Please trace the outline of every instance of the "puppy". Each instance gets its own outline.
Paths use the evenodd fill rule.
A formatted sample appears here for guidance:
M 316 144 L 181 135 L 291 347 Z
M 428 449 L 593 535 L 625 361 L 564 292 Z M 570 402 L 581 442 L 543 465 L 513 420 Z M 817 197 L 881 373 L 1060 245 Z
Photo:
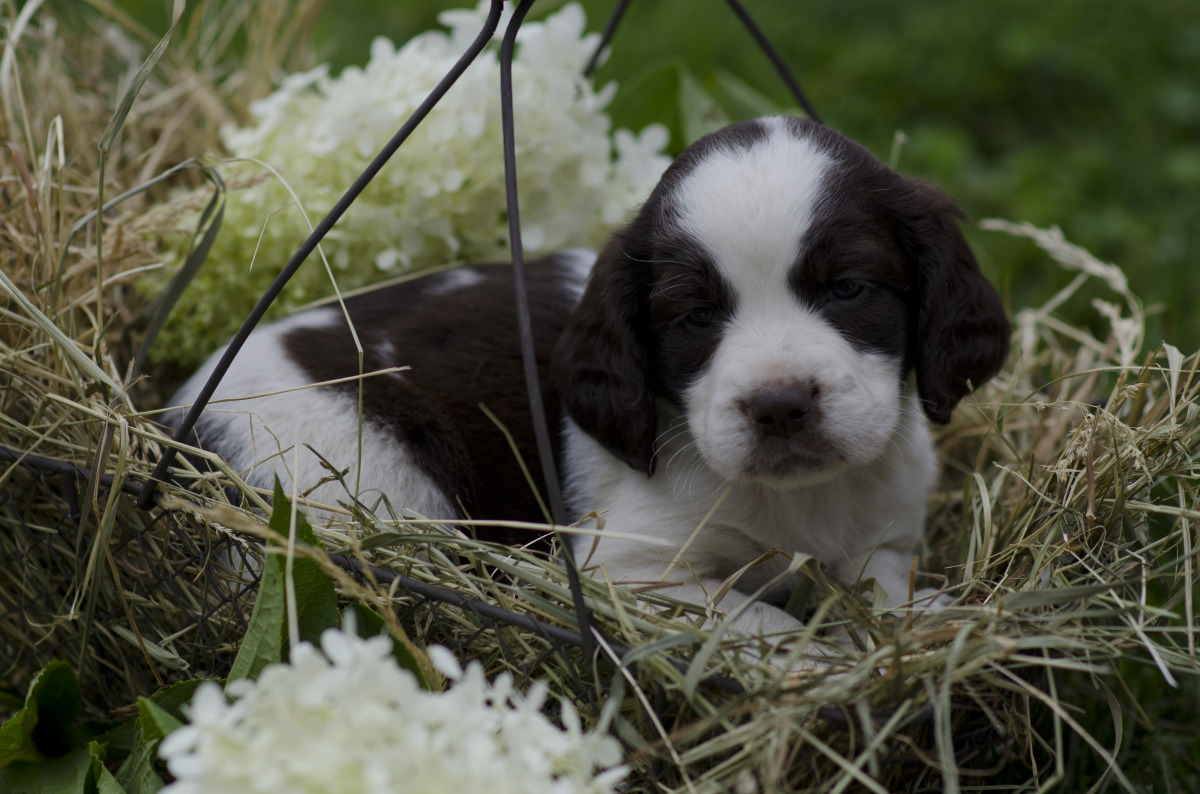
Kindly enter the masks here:
M 613 235 L 599 256 L 574 250 L 530 264 L 528 279 L 537 357 L 571 517 L 603 510 L 607 532 L 579 542 L 577 553 L 616 581 L 658 586 L 681 598 L 705 605 L 726 579 L 772 549 L 815 556 L 844 581 L 874 578 L 893 606 L 908 600 L 908 576 L 937 469 L 927 420 L 946 423 L 958 401 L 993 375 L 1005 359 L 1009 328 L 999 297 L 980 271 L 959 227 L 960 213 L 951 200 L 923 184 L 895 174 L 860 146 L 825 126 L 794 118 L 770 118 L 733 125 L 693 143 L 672 165 L 631 223 Z M 522 382 L 509 267 L 476 266 L 369 293 L 347 302 L 367 372 L 410 367 L 363 379 L 359 422 L 358 351 L 340 308 L 322 308 L 270 325 L 252 336 L 215 396 L 217 401 L 198 422 L 195 441 L 248 472 L 250 483 L 267 487 L 276 474 L 327 505 L 349 497 L 304 444 L 324 455 L 363 499 L 433 517 L 538 520 L 542 515 L 501 430 L 478 407 L 484 404 L 512 434 L 537 484 L 542 483 Z M 799 621 L 750 595 L 788 567 L 779 555 L 743 574 L 718 607 L 741 610 L 733 628 L 749 634 L 792 629 Z M 176 404 L 191 403 L 215 362 L 215 355 L 174 397 Z M 351 379 L 309 390 L 309 383 Z

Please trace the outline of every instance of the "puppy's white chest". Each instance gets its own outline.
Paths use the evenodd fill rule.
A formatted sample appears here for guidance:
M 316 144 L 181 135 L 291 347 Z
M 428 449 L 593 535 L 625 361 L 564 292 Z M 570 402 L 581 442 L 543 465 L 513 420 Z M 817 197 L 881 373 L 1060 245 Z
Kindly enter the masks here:
M 634 472 L 613 459 L 596 442 L 568 421 L 566 440 L 569 469 L 577 475 L 569 482 L 571 502 L 575 510 L 603 510 L 611 539 L 602 536 L 591 561 L 640 580 L 659 578 L 674 561 L 673 579 L 685 575 L 722 580 L 774 549 L 783 554 L 744 575 L 737 589 L 751 591 L 786 567 L 788 555 L 802 554 L 817 557 L 837 577 L 850 582 L 862 577 L 874 555 L 910 554 L 922 535 L 926 499 L 938 471 L 928 428 L 911 399 L 905 399 L 901 422 L 885 454 L 868 466 L 857 467 L 817 484 L 780 490 L 759 483 L 740 484 L 726 480 L 703 463 L 685 431 L 672 436 L 662 450 L 663 464 L 651 478 Z

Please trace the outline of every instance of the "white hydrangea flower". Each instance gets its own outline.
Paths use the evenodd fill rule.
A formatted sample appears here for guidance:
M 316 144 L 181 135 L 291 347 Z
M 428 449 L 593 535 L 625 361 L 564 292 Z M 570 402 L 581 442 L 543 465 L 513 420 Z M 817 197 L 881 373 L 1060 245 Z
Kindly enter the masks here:
M 228 685 L 231 704 L 216 683 L 206 683 L 196 691 L 189 710 L 191 722 L 165 737 L 158 750 L 175 779 L 164 794 L 247 794 L 289 792 L 321 794 L 415 792 L 429 794 L 486 791 L 490 794 L 562 794 L 611 792 L 627 773 L 617 743 L 609 737 L 584 731 L 572 705 L 562 702 L 562 729 L 542 715 L 547 690 L 537 684 L 527 696 L 516 692 L 507 674 L 489 684 L 477 662 L 463 670 L 446 649 L 432 649 L 431 659 L 454 684 L 444 693 L 423 691 L 412 674 L 396 665 L 388 637 L 364 638 L 330 629 L 322 635 L 320 650 L 303 643 L 292 652 L 291 663 L 266 667 L 257 681 L 239 680 Z
M 381 37 L 372 42 L 368 64 L 331 76 L 326 66 L 285 78 L 276 92 L 251 106 L 252 125 L 222 129 L 222 141 L 234 160 L 225 176 L 238 184 L 258 176 L 256 184 L 229 192 L 224 227 L 208 260 L 168 329 L 159 349 L 179 350 L 230 332 L 307 236 L 309 226 L 288 188 L 254 161 L 268 164 L 292 188 L 312 223 L 317 222 L 449 70 L 481 28 L 490 3 L 484 0 L 473 10 L 444 11 L 438 18 L 450 30 L 425 32 L 400 47 Z M 614 131 L 604 110 L 617 90 L 613 83 L 597 90 L 581 73 L 600 36 L 586 33 L 583 8 L 571 2 L 543 20 L 527 21 L 520 30 L 513 63 L 514 107 L 523 244 L 529 256 L 573 246 L 596 246 L 645 199 L 669 163 L 666 129 L 656 124 L 640 132 Z M 506 18 L 493 41 L 411 136 L 322 243 L 341 288 L 353 288 L 396 273 L 455 260 L 508 260 L 509 249 L 502 152 L 498 49 Z M 284 308 L 302 305 L 331 293 L 328 277 L 318 261 L 304 266 L 281 297 Z

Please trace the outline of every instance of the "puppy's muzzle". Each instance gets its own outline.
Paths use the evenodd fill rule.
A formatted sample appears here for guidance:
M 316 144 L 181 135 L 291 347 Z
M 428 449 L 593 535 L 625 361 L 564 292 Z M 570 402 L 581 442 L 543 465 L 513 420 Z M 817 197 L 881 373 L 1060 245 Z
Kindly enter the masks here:
M 820 386 L 810 382 L 796 382 L 786 386 L 764 391 L 743 402 L 741 407 L 753 427 L 764 436 L 789 440 L 804 433 L 809 429 L 819 413 Z

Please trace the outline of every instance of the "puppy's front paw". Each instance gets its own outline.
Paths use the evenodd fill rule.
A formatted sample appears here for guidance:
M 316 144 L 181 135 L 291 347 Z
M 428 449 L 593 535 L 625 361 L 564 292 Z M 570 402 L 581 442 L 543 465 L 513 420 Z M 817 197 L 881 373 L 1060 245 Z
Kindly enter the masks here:
M 750 604 L 734 619 L 729 624 L 729 629 L 746 637 L 761 637 L 777 635 L 800 629 L 804 626 L 803 622 L 783 610 L 769 604 L 757 602 Z

